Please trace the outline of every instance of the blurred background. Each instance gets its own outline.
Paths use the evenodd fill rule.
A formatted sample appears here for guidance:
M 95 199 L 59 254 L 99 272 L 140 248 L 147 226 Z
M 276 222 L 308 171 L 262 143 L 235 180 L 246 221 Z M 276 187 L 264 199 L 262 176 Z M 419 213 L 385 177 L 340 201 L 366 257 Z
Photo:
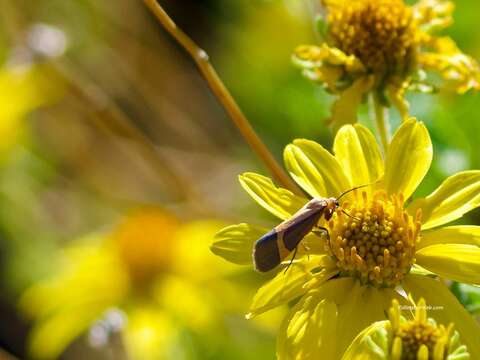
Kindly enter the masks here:
M 245 222 L 271 225 L 274 220 L 254 205 L 238 185 L 237 174 L 246 171 L 267 172 L 242 139 L 188 57 L 163 30 L 139 0 L 37 0 L 0 0 L 0 359 L 266 359 L 275 357 L 275 335 L 283 313 L 281 309 L 247 322 L 244 317 L 256 287 L 267 279 L 247 267 L 231 266 L 208 251 L 214 233 L 227 224 Z M 303 0 L 166 0 L 160 2 L 180 27 L 208 52 L 214 66 L 265 143 L 281 162 L 283 147 L 294 138 L 305 137 L 330 147 L 333 135 L 325 123 L 332 98 L 308 81 L 291 65 L 290 56 L 296 45 L 315 42 L 312 1 Z M 428 124 L 434 144 L 434 164 L 417 194 L 426 195 L 448 175 L 464 169 L 480 169 L 480 94 L 470 93 L 462 96 L 447 94 L 410 96 L 412 114 Z M 480 59 L 480 39 L 476 30 L 480 5 L 477 0 L 460 0 L 456 2 L 455 23 L 448 31 L 464 52 Z M 452 284 L 454 294 L 475 314 L 480 308 L 480 291 L 461 284 Z M 461 220 L 470 224 L 480 224 L 480 210 Z

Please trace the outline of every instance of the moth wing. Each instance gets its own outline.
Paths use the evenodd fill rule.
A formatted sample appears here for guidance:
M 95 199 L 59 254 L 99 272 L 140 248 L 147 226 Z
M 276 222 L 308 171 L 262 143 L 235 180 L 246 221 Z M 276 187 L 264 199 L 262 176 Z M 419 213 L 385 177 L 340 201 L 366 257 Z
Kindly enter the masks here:
M 305 216 L 291 223 L 283 229 L 283 234 L 282 238 L 284 245 L 287 250 L 292 251 L 297 247 L 300 242 L 312 229 L 318 222 L 323 213 L 323 209 L 317 209 L 309 213 Z
M 253 257 L 255 269 L 262 272 L 270 271 L 280 264 L 281 260 L 278 246 L 277 242 L 278 234 L 275 229 L 274 229 L 269 232 L 263 236 L 255 243 L 253 253 Z

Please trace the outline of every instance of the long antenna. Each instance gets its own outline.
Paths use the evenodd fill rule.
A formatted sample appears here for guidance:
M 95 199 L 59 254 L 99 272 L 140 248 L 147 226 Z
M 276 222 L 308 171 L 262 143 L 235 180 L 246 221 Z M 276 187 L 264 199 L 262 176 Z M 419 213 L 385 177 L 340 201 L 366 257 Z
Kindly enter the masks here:
M 370 183 L 368 184 L 367 184 L 355 187 L 348 190 L 342 193 L 337 199 L 337 201 L 343 197 L 345 195 L 355 190 L 372 185 L 375 183 Z
M 358 218 L 349 214 L 343 209 L 341 209 L 342 213 L 343 213 L 349 217 L 358 221 L 362 220 Z

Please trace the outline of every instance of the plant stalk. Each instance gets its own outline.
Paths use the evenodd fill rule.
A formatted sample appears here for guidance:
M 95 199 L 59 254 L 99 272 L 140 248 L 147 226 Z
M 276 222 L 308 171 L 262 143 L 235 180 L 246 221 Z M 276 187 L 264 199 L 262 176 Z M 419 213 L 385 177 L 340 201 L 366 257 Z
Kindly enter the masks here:
M 144 0 L 145 4 L 154 15 L 162 26 L 183 48 L 191 57 L 194 61 L 213 92 L 245 140 L 256 154 L 262 161 L 271 173 L 274 179 L 282 186 L 298 194 L 302 194 L 299 189 L 278 163 L 272 154 L 259 137 L 235 101 L 211 64 L 207 53 L 202 49 L 187 35 L 177 26 L 161 6 L 156 0 Z

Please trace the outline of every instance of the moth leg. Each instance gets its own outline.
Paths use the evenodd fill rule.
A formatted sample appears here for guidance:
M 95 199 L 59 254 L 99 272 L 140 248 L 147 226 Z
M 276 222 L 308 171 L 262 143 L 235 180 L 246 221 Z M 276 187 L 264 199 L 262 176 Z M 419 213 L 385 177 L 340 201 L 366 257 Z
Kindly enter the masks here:
M 303 247 L 306 252 L 307 250 L 307 252 L 311 250 L 310 247 L 309 247 L 305 244 L 302 242 L 301 241 L 302 247 Z
M 292 257 L 284 272 L 285 275 L 287 271 L 289 269 L 293 262 L 296 256 L 298 247 L 295 247 Z
M 312 249 L 305 244 L 303 243 L 305 242 L 301 242 L 303 249 L 306 251 L 307 255 L 307 259 L 310 260 L 310 256 L 309 251 Z
M 313 232 L 318 235 L 326 235 L 328 241 L 330 241 L 330 238 L 328 229 L 324 227 L 316 227 L 316 229 L 319 229 L 317 230 L 314 230 Z M 322 230 L 320 231 L 322 232 L 318 231 L 319 230 Z
M 318 235 L 322 235 L 321 234 L 325 235 L 327 239 L 327 243 L 330 248 L 330 237 L 328 229 L 324 227 L 317 227 L 317 230 L 312 231 Z M 318 230 L 321 230 L 321 232 L 319 231 Z

